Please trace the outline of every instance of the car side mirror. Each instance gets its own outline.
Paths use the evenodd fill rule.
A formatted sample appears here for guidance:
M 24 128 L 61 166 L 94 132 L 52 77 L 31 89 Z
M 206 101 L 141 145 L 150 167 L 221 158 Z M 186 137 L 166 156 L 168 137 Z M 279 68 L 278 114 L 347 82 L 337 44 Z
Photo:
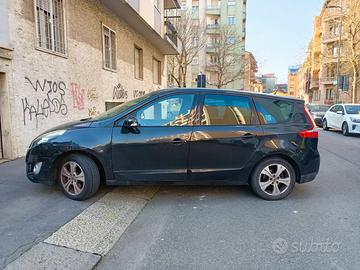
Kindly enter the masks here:
M 140 126 L 136 118 L 134 117 L 129 117 L 123 122 L 122 133 L 139 133 L 138 131 L 138 127 Z
M 337 111 L 336 113 L 340 115 L 341 115 L 345 114 L 341 111 Z

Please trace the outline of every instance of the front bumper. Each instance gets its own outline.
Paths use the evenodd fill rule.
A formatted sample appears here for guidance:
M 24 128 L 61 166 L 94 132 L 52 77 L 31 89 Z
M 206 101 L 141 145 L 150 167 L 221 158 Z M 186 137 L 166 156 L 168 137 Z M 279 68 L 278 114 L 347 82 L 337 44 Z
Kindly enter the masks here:
M 356 134 L 360 134 L 360 123 L 349 122 L 348 125 L 349 129 L 349 133 Z
M 27 153 L 25 163 L 26 161 L 26 174 L 28 179 L 32 182 L 36 183 L 40 183 L 49 185 L 53 185 L 54 183 L 54 179 L 53 175 L 52 170 L 53 159 L 44 157 L 40 158 L 32 153 L 32 149 L 29 149 Z M 34 166 L 40 162 L 42 163 L 40 171 L 36 174 L 35 172 L 34 174 Z

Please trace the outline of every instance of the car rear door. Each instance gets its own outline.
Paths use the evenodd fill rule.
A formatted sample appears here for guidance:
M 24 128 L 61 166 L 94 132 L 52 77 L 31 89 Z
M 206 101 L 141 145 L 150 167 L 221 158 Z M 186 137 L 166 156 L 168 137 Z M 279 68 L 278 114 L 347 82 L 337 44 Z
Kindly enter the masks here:
M 252 99 L 246 95 L 214 93 L 207 92 L 201 95 L 198 109 L 199 115 L 199 125 L 195 125 L 191 139 L 189 157 L 189 169 L 190 179 L 194 181 L 210 180 L 224 180 L 229 179 L 233 180 L 241 176 L 244 166 L 251 158 L 255 152 L 259 142 L 258 136 L 262 135 L 262 129 L 259 124 Z
M 123 182 L 126 181 L 185 181 L 187 178 L 189 142 L 193 128 L 193 121 L 195 117 L 196 94 L 179 93 L 161 97 L 137 110 L 118 122 L 113 130 L 112 149 L 112 160 L 114 173 L 117 179 Z M 127 118 L 137 122 L 136 126 L 129 128 L 123 127 Z

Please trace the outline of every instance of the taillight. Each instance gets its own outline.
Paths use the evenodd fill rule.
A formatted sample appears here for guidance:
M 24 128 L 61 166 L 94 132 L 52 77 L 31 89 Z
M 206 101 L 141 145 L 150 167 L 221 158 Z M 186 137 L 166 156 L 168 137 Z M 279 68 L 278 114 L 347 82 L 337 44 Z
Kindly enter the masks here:
M 316 126 L 313 119 L 312 118 L 309 112 L 305 106 L 304 108 L 304 112 L 307 118 L 310 122 L 312 126 L 309 130 L 300 131 L 299 133 L 298 133 L 300 137 L 305 138 L 311 138 L 318 139 L 318 131 L 316 130 Z

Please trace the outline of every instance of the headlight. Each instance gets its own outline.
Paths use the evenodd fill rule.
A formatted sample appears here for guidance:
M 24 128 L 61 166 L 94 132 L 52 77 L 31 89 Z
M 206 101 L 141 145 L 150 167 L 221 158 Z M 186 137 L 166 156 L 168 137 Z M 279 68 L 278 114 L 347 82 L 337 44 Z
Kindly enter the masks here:
M 360 123 L 360 119 L 352 117 L 350 117 L 350 120 L 355 123 Z
M 59 130 L 51 132 L 50 132 L 43 135 L 37 138 L 37 139 L 32 142 L 31 147 L 34 146 L 40 145 L 40 144 L 48 142 L 49 140 L 57 137 L 62 135 L 67 131 L 65 130 Z

